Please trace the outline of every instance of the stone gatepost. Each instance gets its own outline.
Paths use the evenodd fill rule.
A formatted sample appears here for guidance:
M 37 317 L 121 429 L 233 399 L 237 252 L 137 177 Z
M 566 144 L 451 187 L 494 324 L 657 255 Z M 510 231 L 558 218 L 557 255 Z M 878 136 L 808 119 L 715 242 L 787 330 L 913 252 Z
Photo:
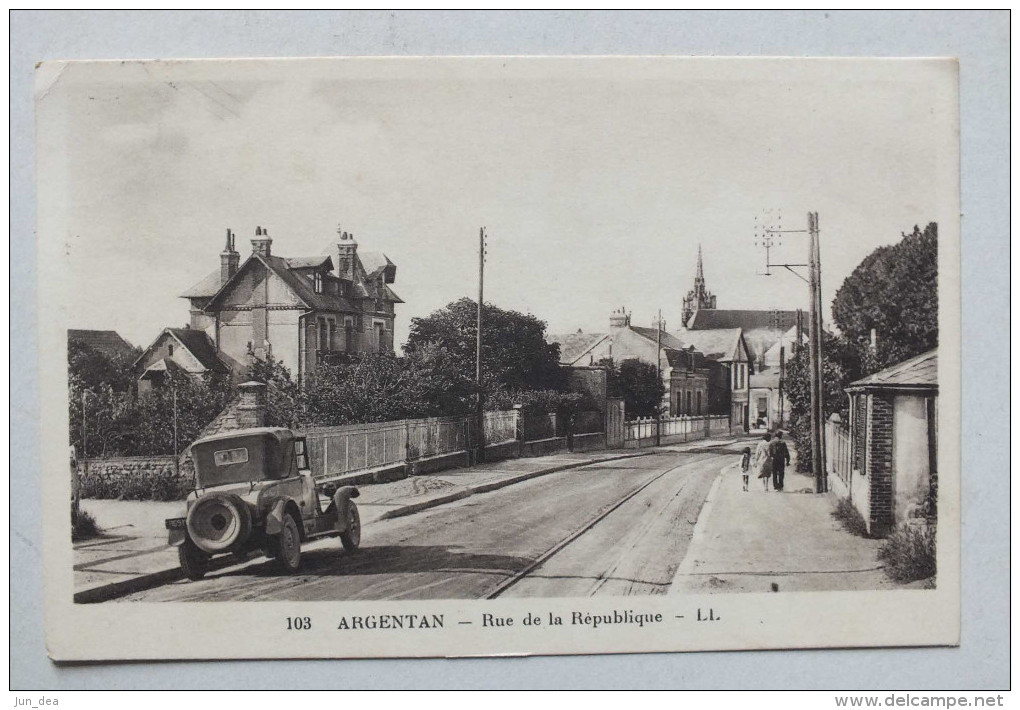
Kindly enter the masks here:
M 243 428 L 265 427 L 267 403 L 267 386 L 260 382 L 250 381 L 239 385 L 239 398 L 236 410 L 236 418 L 238 425 Z

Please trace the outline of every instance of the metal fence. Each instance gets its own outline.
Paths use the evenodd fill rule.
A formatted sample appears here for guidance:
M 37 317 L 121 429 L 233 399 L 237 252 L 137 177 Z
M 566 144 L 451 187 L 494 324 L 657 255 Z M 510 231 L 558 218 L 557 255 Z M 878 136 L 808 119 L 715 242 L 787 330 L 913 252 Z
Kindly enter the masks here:
M 835 475 L 849 488 L 852 465 L 851 461 L 852 449 L 849 431 L 839 421 L 825 421 L 825 438 L 826 468 L 829 475 Z
M 729 418 L 725 415 L 715 415 L 713 416 L 692 416 L 665 417 L 658 420 L 654 418 L 637 419 L 625 423 L 625 446 L 654 446 L 657 429 L 661 444 L 677 443 L 717 436 L 727 436 L 730 431 Z

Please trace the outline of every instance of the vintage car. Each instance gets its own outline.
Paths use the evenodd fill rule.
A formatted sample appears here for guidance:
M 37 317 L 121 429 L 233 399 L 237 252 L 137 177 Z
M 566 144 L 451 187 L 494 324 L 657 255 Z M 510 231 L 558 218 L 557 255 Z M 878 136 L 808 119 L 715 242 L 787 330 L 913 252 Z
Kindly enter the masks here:
M 187 496 L 187 517 L 166 519 L 170 545 L 178 547 L 180 566 L 190 580 L 199 580 L 208 571 L 210 560 L 216 555 L 231 554 L 240 559 L 247 559 L 252 552 L 260 551 L 277 560 L 284 571 L 294 574 L 301 565 L 301 542 L 323 537 L 339 536 L 345 550 L 352 553 L 360 544 L 360 517 L 353 499 L 360 495 L 356 487 L 316 483 L 310 471 L 306 440 L 287 429 L 266 427 L 229 431 L 196 440 L 190 448 L 195 468 L 195 490 Z

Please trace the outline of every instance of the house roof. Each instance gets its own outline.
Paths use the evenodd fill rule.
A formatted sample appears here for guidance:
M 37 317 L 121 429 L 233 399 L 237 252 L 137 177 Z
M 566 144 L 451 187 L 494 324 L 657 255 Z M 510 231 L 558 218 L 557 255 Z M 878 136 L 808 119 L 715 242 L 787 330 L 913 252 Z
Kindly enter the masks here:
M 687 330 L 698 330 L 740 328 L 746 331 L 761 329 L 767 329 L 785 331 L 796 324 L 797 311 L 771 310 L 699 309 L 693 315 L 687 325 Z
M 899 363 L 851 383 L 846 389 L 850 391 L 856 391 L 874 389 L 903 389 L 938 390 L 938 375 L 937 350 L 932 350 Z
M 676 336 L 665 331 L 659 331 L 660 334 L 657 338 L 657 330 L 653 328 L 634 326 L 629 326 L 629 329 L 647 339 L 654 342 L 658 340 L 662 347 L 680 350 L 685 348 L 684 343 Z
M 682 338 L 710 359 L 724 361 L 733 360 L 740 343 L 742 332 L 740 328 L 724 328 L 720 329 L 693 331 L 689 330 L 682 333 Z
M 84 330 L 68 329 L 68 341 L 76 340 L 101 353 L 110 357 L 121 356 L 134 356 L 136 349 L 115 331 L 111 330 Z
M 256 261 L 262 264 L 288 285 L 306 307 L 316 310 L 340 312 L 348 312 L 360 310 L 352 304 L 348 298 L 336 294 L 326 293 L 316 293 L 313 282 L 297 270 L 305 267 L 292 267 L 291 260 L 281 257 L 252 254 L 227 283 L 221 286 L 206 306 L 206 310 L 215 310 L 219 300 L 229 290 L 229 285 L 233 282 Z M 356 298 L 375 298 L 375 289 L 370 283 L 368 288 L 361 284 L 357 284 L 352 295 Z M 381 298 L 397 303 L 403 302 L 389 287 L 383 284 Z M 311 258 L 298 258 L 297 262 L 303 264 L 308 262 Z M 325 263 L 325 258 L 319 264 Z
M 384 283 L 393 283 L 395 279 L 396 267 L 394 263 L 382 252 L 365 251 L 357 254 L 369 279 L 374 279 L 380 271 L 384 271 Z
M 579 332 L 567 334 L 547 334 L 547 342 L 559 344 L 560 348 L 560 363 L 565 364 L 573 364 L 609 336 L 605 333 L 583 333 Z
M 167 328 L 166 331 L 170 332 L 199 362 L 202 366 L 211 371 L 225 373 L 229 371 L 227 367 L 218 357 L 214 344 L 209 336 L 201 330 L 186 328 Z
M 333 265 L 331 257 L 322 255 L 317 256 L 285 258 L 289 268 L 296 269 L 324 267 L 328 269 L 332 269 Z
M 221 271 L 218 267 L 179 296 L 183 298 L 210 298 L 218 292 L 221 286 Z

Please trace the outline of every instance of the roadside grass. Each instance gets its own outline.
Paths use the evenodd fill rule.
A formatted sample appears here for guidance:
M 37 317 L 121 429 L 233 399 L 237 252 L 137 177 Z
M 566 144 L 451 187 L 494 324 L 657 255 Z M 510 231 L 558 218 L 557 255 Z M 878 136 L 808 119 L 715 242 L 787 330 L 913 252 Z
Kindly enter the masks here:
M 77 515 L 72 514 L 72 542 L 77 542 L 87 540 L 96 537 L 101 533 L 97 523 L 91 514 L 83 510 L 79 510 Z
M 838 520 L 848 532 L 857 536 L 864 537 L 868 537 L 867 524 L 849 498 L 844 497 L 839 499 L 831 514 L 834 518 Z
M 901 525 L 888 537 L 878 553 L 879 559 L 885 563 L 887 574 L 897 582 L 909 582 L 926 579 L 933 579 L 936 573 L 936 526 L 927 522 L 919 521 L 915 523 Z

